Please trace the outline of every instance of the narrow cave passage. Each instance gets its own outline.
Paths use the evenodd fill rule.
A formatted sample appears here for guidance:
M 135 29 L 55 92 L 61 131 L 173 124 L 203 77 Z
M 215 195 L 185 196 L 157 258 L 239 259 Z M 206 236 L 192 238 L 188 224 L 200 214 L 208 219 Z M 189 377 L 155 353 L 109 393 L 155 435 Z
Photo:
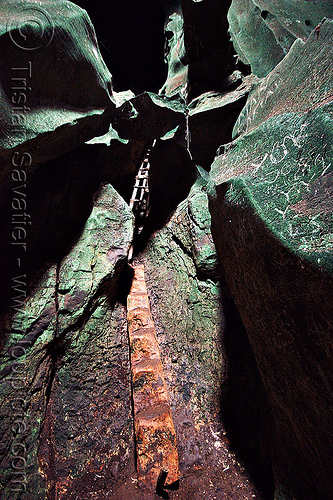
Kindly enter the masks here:
M 243 0 L 77 0 L 82 9 L 68 0 L 3 0 L 0 7 L 1 26 L 0 43 L 6 56 L 0 64 L 1 145 L 0 250 L 2 273 L 0 284 L 1 400 L 0 417 L 2 421 L 1 498 L 16 500 L 93 500 L 153 500 L 143 491 L 148 482 L 153 493 L 172 500 L 331 500 L 332 416 L 332 334 L 332 283 L 330 254 L 332 229 L 328 222 L 333 159 L 332 134 L 327 117 L 332 110 L 330 61 L 333 57 L 328 41 L 333 39 L 333 13 L 305 41 L 304 32 L 316 17 L 305 13 L 299 39 L 288 53 L 282 51 L 279 24 L 269 10 L 243 13 Z M 15 9 L 38 4 L 37 13 L 44 15 L 46 41 L 33 53 L 17 50 L 15 35 L 31 34 L 34 44 L 38 26 Z M 13 439 L 25 450 L 21 462 L 27 466 L 26 491 L 13 496 Z M 18 423 L 12 410 L 21 402 L 24 433 L 12 431 Z M 271 59 L 264 64 L 257 56 L 263 53 Z M 284 29 L 289 42 L 296 37 Z M 237 30 L 232 34 L 232 12 Z M 101 53 L 96 49 L 95 29 Z

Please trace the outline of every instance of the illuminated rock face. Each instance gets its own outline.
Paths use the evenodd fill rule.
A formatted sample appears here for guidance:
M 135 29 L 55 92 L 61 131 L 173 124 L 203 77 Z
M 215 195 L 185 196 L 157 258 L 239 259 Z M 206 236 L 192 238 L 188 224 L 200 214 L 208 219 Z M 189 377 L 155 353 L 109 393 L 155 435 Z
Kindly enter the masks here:
M 0 8 L 0 46 L 5 55 L 0 62 L 0 155 L 1 369 L 1 498 L 8 500 L 133 500 L 152 500 L 158 476 L 162 468 L 169 468 L 166 485 L 179 481 L 179 491 L 168 493 L 179 500 L 214 498 L 222 500 L 331 500 L 332 484 L 332 254 L 332 8 L 330 2 L 235 0 L 229 3 L 218 0 L 154 2 L 150 0 L 79 2 L 82 9 L 68 1 L 19 2 L 3 1 Z M 145 281 L 138 275 L 130 294 L 133 273 L 126 262 L 133 242 L 133 215 L 128 207 L 136 171 L 154 142 L 150 156 L 150 214 L 135 246 L 135 265 L 144 266 Z M 148 324 L 137 330 L 132 314 L 137 304 L 142 314 L 150 309 Z M 17 91 L 27 108 L 17 109 Z M 163 72 L 163 19 L 166 35 Z M 89 15 L 95 19 L 100 48 Z M 22 89 L 11 88 L 18 80 Z M 133 357 L 131 373 L 130 343 Z
M 234 47 L 240 58 L 246 64 L 250 64 L 252 72 L 259 77 L 265 77 L 277 65 L 288 52 L 296 39 L 306 40 L 310 34 L 325 17 L 333 18 L 333 7 L 330 1 L 316 2 L 310 2 L 303 0 L 296 3 L 288 0 L 273 1 L 269 0 L 232 0 L 231 6 L 228 12 L 229 30 L 233 41 Z
M 328 465 L 331 461 L 333 447 L 331 430 L 332 414 L 332 303 L 329 298 L 332 293 L 332 165 L 333 159 L 331 119 L 332 115 L 332 45 L 333 25 L 331 20 L 325 20 L 305 41 L 297 40 L 280 64 L 268 74 L 251 93 L 234 129 L 235 139 L 212 164 L 211 179 L 215 187 L 211 194 L 211 207 L 214 238 L 229 286 L 251 341 L 260 372 L 272 404 L 275 440 L 273 451 L 273 465 L 276 478 L 294 498 L 330 498 L 332 487 Z
M 0 161 L 1 174 L 0 181 L 0 191 L 3 200 L 8 191 L 8 185 L 13 158 L 15 164 L 23 163 L 28 172 L 32 172 L 40 165 L 73 149 L 87 140 L 107 132 L 113 109 L 111 75 L 100 54 L 94 29 L 86 12 L 73 3 L 61 0 L 31 5 L 16 0 L 12 2 L 2 2 L 1 9 L 0 46 L 7 57 L 1 59 L 0 68 L 1 79 L 0 106 L 1 110 Z M 24 152 L 27 156 L 21 161 Z

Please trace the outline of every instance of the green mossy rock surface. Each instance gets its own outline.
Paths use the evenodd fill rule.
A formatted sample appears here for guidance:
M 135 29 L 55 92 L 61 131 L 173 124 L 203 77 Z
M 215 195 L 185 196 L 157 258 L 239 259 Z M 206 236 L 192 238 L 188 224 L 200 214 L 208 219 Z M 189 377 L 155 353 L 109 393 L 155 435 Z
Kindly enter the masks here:
M 309 2 L 306 0 L 254 0 L 254 2 L 262 11 L 270 13 L 270 15 L 275 16 L 283 28 L 298 38 L 305 40 L 314 28 L 325 18 L 333 18 L 333 6 L 331 0 L 325 0 L 318 2 Z
M 111 186 L 107 184 L 96 196 L 94 206 L 80 238 L 59 266 L 53 265 L 36 284 L 30 298 L 24 300 L 25 283 L 17 285 L 17 310 L 12 318 L 6 315 L 1 317 L 5 330 L 5 344 L 3 349 L 1 379 L 1 415 L 4 433 L 2 437 L 2 498 L 47 498 L 46 491 L 51 487 L 54 474 L 66 483 L 70 475 L 76 476 L 87 474 L 87 466 L 96 459 L 91 442 L 100 450 L 113 440 L 100 430 L 106 417 L 105 402 L 108 373 L 117 378 L 112 387 L 119 387 L 118 372 L 109 371 L 120 347 L 122 357 L 127 354 L 125 312 L 119 305 L 112 313 L 108 305 L 115 293 L 115 284 L 122 266 L 126 260 L 133 234 L 133 216 L 127 205 Z M 19 442 L 26 462 L 27 490 L 22 496 L 13 491 L 11 464 Z M 123 390 L 128 394 L 128 371 L 122 372 Z M 128 426 L 129 410 L 122 406 L 126 415 L 119 420 L 121 426 Z M 122 443 L 117 442 L 111 452 L 117 455 Z M 18 432 L 12 431 L 19 428 L 16 420 L 24 422 Z M 20 410 L 21 415 L 15 415 L 13 404 Z M 94 407 L 99 408 L 101 419 L 95 414 Z M 94 461 L 93 469 L 99 470 L 99 465 Z M 24 398 L 25 404 L 20 406 L 20 398 Z M 103 436 L 103 444 L 98 439 L 98 435 Z M 128 453 L 124 444 L 122 454 Z M 114 405 L 119 406 L 116 394 Z M 91 405 L 86 403 L 91 396 Z M 106 460 L 100 455 L 98 460 Z M 87 377 L 87 370 L 92 373 Z
M 234 47 L 241 61 L 245 64 L 249 64 L 253 73 L 259 77 L 265 77 L 280 61 L 284 55 L 283 49 L 277 42 L 272 32 L 268 27 L 262 18 L 260 9 L 250 0 L 233 0 L 228 13 L 229 29 Z
M 305 41 L 297 40 L 287 55 L 251 93 L 234 129 L 235 140 L 224 147 L 224 153 L 217 157 L 212 165 L 210 205 L 213 235 L 227 282 L 248 334 L 262 378 L 271 402 L 273 414 L 273 471 L 279 487 L 275 495 L 299 499 L 330 499 L 332 487 L 328 464 L 332 462 L 332 434 L 331 429 L 333 400 L 332 331 L 333 251 L 332 224 L 333 155 L 332 144 L 332 48 L 333 22 L 327 19 Z
M 2 200 L 6 194 L 13 162 L 19 163 L 24 152 L 28 152 L 31 159 L 25 158 L 24 166 L 31 172 L 47 161 L 58 157 L 97 135 L 101 135 L 106 132 L 115 106 L 112 97 L 111 75 L 100 54 L 94 29 L 87 12 L 70 2 L 62 0 L 58 1 L 51 0 L 29 4 L 16 0 L 2 2 L 0 9 L 0 49 L 7 56 L 1 58 L 0 67 L 0 162 L 1 170 L 0 185 Z
M 260 219 L 264 221 L 270 231 L 286 246 L 302 258 L 306 258 L 318 266 L 332 272 L 333 227 L 331 198 L 333 181 L 331 167 L 333 158 L 331 125 L 333 109 L 331 105 L 326 105 L 319 110 L 311 111 L 304 116 L 290 113 L 271 118 L 250 132 L 236 139 L 225 154 L 217 158 L 213 164 L 212 176 L 217 184 L 231 181 L 226 197 L 230 203 L 252 207 Z M 324 155 L 322 146 L 326 145 Z
M 225 154 L 216 158 L 212 166 L 212 179 L 216 185 L 233 180 L 227 196 L 232 202 L 250 204 L 273 234 L 285 245 L 300 256 L 305 257 L 320 267 L 333 272 L 332 254 L 333 238 L 331 195 L 332 189 L 332 114 L 331 91 L 333 83 L 331 45 L 326 48 L 333 34 L 333 22 L 327 21 L 322 24 L 318 33 L 314 32 L 305 44 L 299 40 L 282 62 L 265 78 L 251 94 L 235 126 L 234 133 L 238 139 L 226 147 Z M 290 76 L 293 67 L 299 68 L 294 79 Z
M 0 62 L 0 179 L 1 317 L 0 415 L 1 421 L 0 496 L 6 500 L 153 500 L 154 495 L 138 489 L 135 467 L 129 350 L 126 319 L 126 299 L 133 274 L 126 260 L 133 241 L 133 215 L 128 206 L 135 174 L 153 140 L 158 139 L 150 154 L 150 212 L 141 236 L 134 242 L 135 262 L 144 263 L 148 293 L 170 397 L 180 457 L 181 479 L 179 491 L 168 493 L 176 500 L 215 498 L 219 500 L 332 500 L 333 364 L 332 297 L 333 91 L 333 20 L 332 2 L 280 0 L 188 0 L 163 2 L 167 17 L 165 21 L 167 78 L 158 95 L 148 90 L 136 96 L 130 91 L 113 93 L 110 73 L 101 56 L 88 12 L 65 0 L 45 0 L 41 2 L 3 0 L 0 9 L 0 47 L 4 56 Z M 13 195 L 27 211 L 26 251 L 13 247 Z M 21 77 L 27 108 L 17 114 L 12 77 Z M 10 180 L 13 157 L 19 159 L 27 151 L 33 160 L 22 165 L 21 179 Z M 111 31 L 106 46 L 113 36 L 122 58 L 131 42 L 121 46 Z M 149 36 L 138 24 L 137 35 L 149 40 Z M 22 493 L 15 477 L 27 481 Z M 142 3 L 142 18 L 151 19 Z M 36 14 L 44 29 L 30 19 Z M 24 473 L 15 476 L 15 462 Z M 143 64 L 145 81 L 149 72 Z
M 296 38 L 305 41 L 317 25 L 325 18 L 333 18 L 333 7 L 331 1 L 317 2 L 281 0 L 276 1 L 266 0 L 233 0 L 228 13 L 229 29 L 235 50 L 243 63 L 250 65 L 253 73 L 260 77 L 265 77 L 281 60 L 287 54 Z
M 165 33 L 167 45 L 165 52 L 165 59 L 168 65 L 168 71 L 167 78 L 162 88 L 160 89 L 159 94 L 171 95 L 176 92 L 181 92 L 185 90 L 188 82 L 188 67 L 184 42 L 183 16 L 180 5 L 176 6 L 171 4 L 165 27 Z

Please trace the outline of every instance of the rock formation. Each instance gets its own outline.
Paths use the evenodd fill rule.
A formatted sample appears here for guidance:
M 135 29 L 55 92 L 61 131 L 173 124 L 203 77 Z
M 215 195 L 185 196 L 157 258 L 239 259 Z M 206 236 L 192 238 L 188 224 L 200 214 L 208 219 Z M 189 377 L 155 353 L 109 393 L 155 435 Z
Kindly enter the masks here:
M 257 500 L 330 500 L 332 496 L 333 425 L 332 306 L 332 68 L 333 10 L 331 2 L 236 0 L 224 3 L 214 0 L 78 1 L 79 6 L 66 0 L 4 0 L 0 7 L 0 46 L 5 57 L 0 60 L 0 195 L 1 301 L 0 308 L 1 386 L 0 497 L 6 500 L 178 499 Z M 157 343 L 144 349 L 137 343 L 131 320 L 133 272 L 127 261 L 132 247 L 136 267 L 144 271 L 151 314 L 148 335 L 153 320 Z M 129 204 L 137 170 L 149 150 L 149 214 L 139 237 Z M 158 469 L 171 450 L 174 467 L 169 482 L 177 481 L 179 456 L 179 489 L 168 489 L 168 480 L 155 485 Z M 143 386 L 137 383 L 142 356 L 158 356 L 158 379 L 147 368 Z M 153 414 L 153 398 L 167 403 L 164 423 Z

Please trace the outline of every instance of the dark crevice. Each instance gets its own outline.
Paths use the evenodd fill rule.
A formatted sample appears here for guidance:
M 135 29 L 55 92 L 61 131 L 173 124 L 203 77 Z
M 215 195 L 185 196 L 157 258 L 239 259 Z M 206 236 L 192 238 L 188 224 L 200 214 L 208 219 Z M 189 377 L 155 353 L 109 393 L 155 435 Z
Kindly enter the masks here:
M 47 500 L 56 500 L 56 491 L 55 487 L 56 481 L 56 476 L 55 453 L 53 444 L 52 427 L 50 422 L 52 409 L 50 403 L 52 390 L 57 370 L 57 343 L 59 327 L 59 302 L 58 298 L 59 290 L 59 275 L 60 265 L 57 261 L 56 268 L 56 277 L 54 297 L 55 305 L 55 326 L 53 339 L 47 346 L 45 359 L 48 357 L 50 361 L 50 369 L 45 391 L 45 407 L 44 418 L 41 424 L 38 442 L 39 440 L 38 456 L 40 456 L 41 446 L 41 436 L 46 435 L 46 443 L 48 460 L 47 463 L 47 479 L 48 483 Z
M 271 445 L 272 414 L 268 397 L 258 370 L 254 354 L 243 323 L 232 298 L 228 295 L 224 295 L 223 300 L 226 323 L 226 328 L 224 336 L 224 342 L 227 359 L 227 379 L 222 391 L 221 416 L 227 432 L 231 447 L 245 466 L 257 488 L 266 500 L 272 500 L 274 492 L 274 480 L 272 468 Z
M 172 234 L 172 240 L 177 244 L 184 254 L 188 256 L 191 259 L 196 270 L 196 276 L 197 280 L 205 282 L 208 280 L 212 281 L 217 284 L 219 281 L 219 273 L 218 269 L 209 270 L 205 270 L 197 266 L 193 253 L 190 251 L 176 235 Z
M 186 53 L 189 64 L 188 75 L 190 100 L 207 91 L 224 91 L 224 80 L 235 70 L 235 52 L 228 31 L 228 26 L 227 13 L 231 4 L 231 0 L 223 2 L 219 0 L 211 0 L 208 2 L 194 2 L 191 0 L 181 0 L 182 9 L 184 20 L 184 37 Z
M 237 60 L 235 64 L 235 69 L 240 71 L 243 74 L 241 75 L 247 76 L 251 74 L 251 68 L 250 64 L 247 64 L 243 63 L 237 56 Z
M 47 353 L 50 358 L 50 363 L 51 365 L 49 378 L 45 393 L 46 405 L 46 410 L 49 403 L 51 395 L 52 387 L 54 380 L 56 372 L 57 362 L 57 344 L 59 329 L 59 302 L 58 298 L 59 290 L 59 274 L 60 264 L 57 262 L 56 269 L 55 297 L 56 318 L 55 325 L 54 336 L 52 340 L 48 345 L 47 349 Z
M 93 0 L 77 0 L 75 3 L 87 10 L 95 28 L 102 56 L 113 77 L 113 84 L 116 91 L 121 91 L 130 89 L 136 94 L 149 90 L 157 93 L 162 86 L 166 78 L 167 70 L 164 60 L 164 35 L 163 30 L 165 19 L 165 3 L 154 0 L 101 0 L 97 2 Z
M 150 156 L 150 171 L 149 175 L 150 197 L 150 212 L 147 218 L 142 232 L 137 239 L 135 247 L 135 253 L 142 251 L 146 246 L 149 239 L 154 232 L 164 227 L 181 201 L 187 197 L 196 177 L 196 173 L 194 165 L 186 149 L 178 144 L 174 141 L 158 141 Z
M 240 98 L 232 104 L 230 104 L 221 109 L 212 107 L 209 111 L 195 114 L 189 119 L 191 141 L 189 146 L 194 162 L 202 167 L 207 171 L 210 171 L 211 166 L 219 150 L 222 146 L 231 142 L 234 126 L 247 100 L 247 95 Z M 223 126 L 216 125 L 223 121 Z
M 182 242 L 176 235 L 172 234 L 172 240 L 179 246 L 183 253 L 184 253 L 193 260 L 193 255 L 191 251 L 187 249 L 185 245 Z
M 115 294 L 115 302 L 119 302 L 125 307 L 127 307 L 127 297 L 130 291 L 134 274 L 133 268 L 127 264 L 125 264 L 122 270 L 119 275 L 117 282 L 117 286 Z

